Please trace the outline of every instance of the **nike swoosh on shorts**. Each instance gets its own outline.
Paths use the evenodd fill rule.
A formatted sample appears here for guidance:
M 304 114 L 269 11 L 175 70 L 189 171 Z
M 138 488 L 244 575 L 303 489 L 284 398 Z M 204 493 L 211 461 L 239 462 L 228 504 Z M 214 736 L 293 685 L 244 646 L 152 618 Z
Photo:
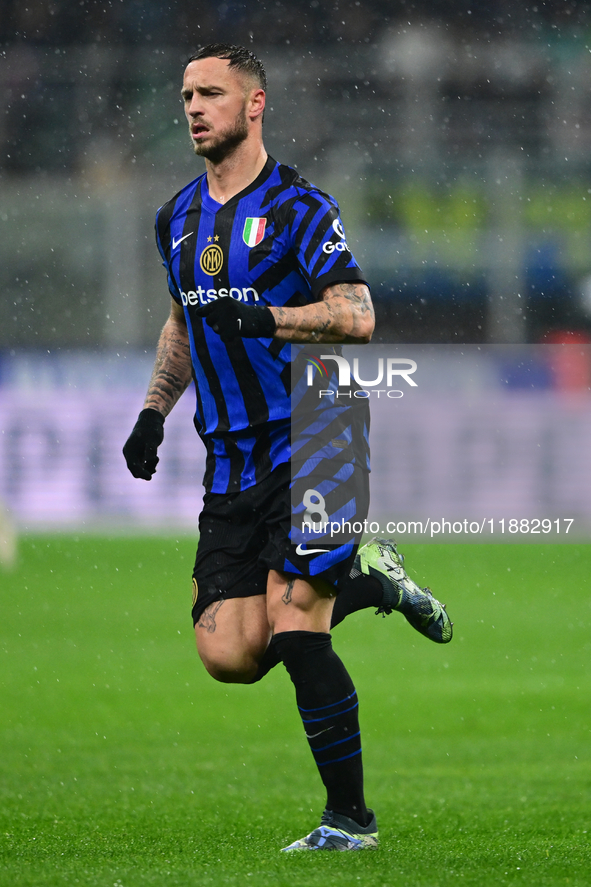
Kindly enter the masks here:
M 303 549 L 301 544 L 298 544 L 295 554 L 300 555 L 310 555 L 315 553 L 328 552 L 330 549 L 308 549 L 310 550 Z

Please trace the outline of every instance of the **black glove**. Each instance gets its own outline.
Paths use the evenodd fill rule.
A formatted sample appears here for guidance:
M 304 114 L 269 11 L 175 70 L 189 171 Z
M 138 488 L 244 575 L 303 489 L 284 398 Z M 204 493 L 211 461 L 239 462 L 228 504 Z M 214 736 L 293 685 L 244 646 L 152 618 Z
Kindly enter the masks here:
M 273 314 L 269 308 L 249 305 L 244 305 L 229 297 L 225 297 L 211 302 L 195 311 L 196 315 L 205 318 L 207 323 L 219 335 L 224 343 L 240 337 L 255 338 L 273 336 L 277 327 Z
M 123 447 L 123 452 L 129 470 L 134 477 L 150 480 L 155 472 L 158 461 L 157 450 L 164 437 L 163 427 L 164 423 L 164 416 L 156 410 L 148 408 L 141 411 L 130 436 Z

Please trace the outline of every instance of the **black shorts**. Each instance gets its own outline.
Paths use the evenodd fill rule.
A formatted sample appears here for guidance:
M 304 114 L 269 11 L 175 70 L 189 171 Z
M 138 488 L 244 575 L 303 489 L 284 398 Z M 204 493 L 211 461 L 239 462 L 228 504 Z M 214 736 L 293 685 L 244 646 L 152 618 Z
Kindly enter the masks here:
M 362 524 L 366 517 L 368 499 L 369 473 L 360 467 L 341 482 L 335 483 L 325 499 L 331 514 L 339 511 L 341 501 L 359 501 L 359 509 L 354 515 L 357 532 L 350 532 L 348 541 L 343 544 L 343 536 L 332 546 L 329 535 L 320 536 L 316 533 L 306 540 L 307 548 L 301 543 L 301 534 L 293 533 L 292 498 L 290 464 L 286 463 L 279 466 L 263 481 L 241 492 L 224 494 L 205 493 L 204 507 L 199 519 L 200 535 L 193 574 L 194 593 L 192 614 L 195 625 L 207 606 L 217 600 L 266 594 L 268 574 L 271 569 L 307 578 L 318 577 L 333 585 L 351 569 L 362 533 Z

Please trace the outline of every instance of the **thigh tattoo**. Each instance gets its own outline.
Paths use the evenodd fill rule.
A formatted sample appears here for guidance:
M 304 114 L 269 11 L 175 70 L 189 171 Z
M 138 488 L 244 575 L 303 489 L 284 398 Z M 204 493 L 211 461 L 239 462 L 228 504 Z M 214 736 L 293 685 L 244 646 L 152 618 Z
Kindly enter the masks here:
M 223 599 L 212 603 L 203 612 L 198 622 L 198 626 L 205 629 L 209 633 L 214 633 L 217 627 L 216 622 L 216 615 L 221 606 L 224 602 Z
M 295 584 L 295 580 L 288 580 L 285 591 L 282 597 L 282 602 L 287 605 L 291 602 L 292 598 L 293 588 Z

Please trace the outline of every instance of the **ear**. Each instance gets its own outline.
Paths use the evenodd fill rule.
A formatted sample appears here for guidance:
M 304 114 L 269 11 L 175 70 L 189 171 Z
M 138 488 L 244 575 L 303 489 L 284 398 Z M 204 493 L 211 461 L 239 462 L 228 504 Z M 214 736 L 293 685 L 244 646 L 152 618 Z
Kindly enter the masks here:
M 266 96 L 265 91 L 259 87 L 251 93 L 248 104 L 248 116 L 253 121 L 262 116 L 265 108 Z

